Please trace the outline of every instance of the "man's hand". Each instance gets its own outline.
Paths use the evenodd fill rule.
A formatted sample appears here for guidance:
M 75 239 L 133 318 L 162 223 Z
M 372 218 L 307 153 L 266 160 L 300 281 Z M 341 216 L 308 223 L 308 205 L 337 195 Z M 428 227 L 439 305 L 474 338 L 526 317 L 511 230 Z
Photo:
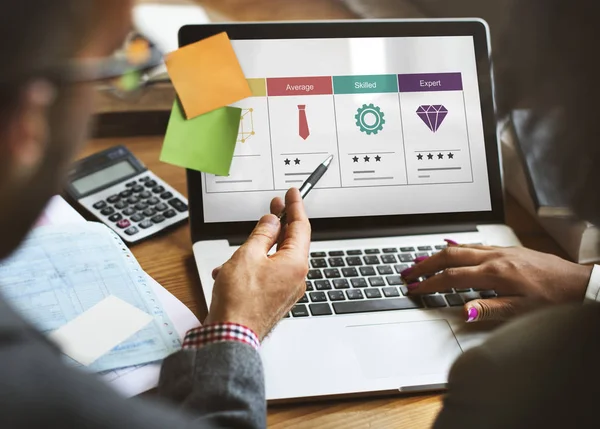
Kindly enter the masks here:
M 287 225 L 282 229 L 280 222 L 274 214 L 266 215 L 261 219 L 248 239 L 235 253 L 230 260 L 213 272 L 215 282 L 211 306 L 205 324 L 230 322 L 241 324 L 253 330 L 262 340 L 301 297 L 305 290 L 305 279 L 308 269 L 308 257 L 311 235 L 311 229 L 299 191 L 291 188 L 286 195 Z M 280 199 L 274 199 L 271 205 L 271 211 L 278 214 L 284 206 Z M 270 249 L 279 242 L 278 251 L 270 256 L 266 256 Z

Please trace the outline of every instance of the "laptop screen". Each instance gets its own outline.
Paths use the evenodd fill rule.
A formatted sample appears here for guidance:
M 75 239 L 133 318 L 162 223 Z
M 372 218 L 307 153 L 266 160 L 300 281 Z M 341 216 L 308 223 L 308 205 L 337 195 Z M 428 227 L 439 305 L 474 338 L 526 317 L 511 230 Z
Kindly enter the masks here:
M 307 212 L 312 219 L 331 218 L 448 213 L 484 212 L 492 210 L 474 40 L 472 36 L 426 37 L 233 40 L 233 45 L 254 95 L 233 105 L 243 110 L 235 153 L 228 177 L 203 174 L 202 198 L 205 223 L 255 221 L 267 212 L 271 198 L 283 195 L 289 187 L 298 187 L 330 155 L 335 156 L 327 172 L 305 200 Z

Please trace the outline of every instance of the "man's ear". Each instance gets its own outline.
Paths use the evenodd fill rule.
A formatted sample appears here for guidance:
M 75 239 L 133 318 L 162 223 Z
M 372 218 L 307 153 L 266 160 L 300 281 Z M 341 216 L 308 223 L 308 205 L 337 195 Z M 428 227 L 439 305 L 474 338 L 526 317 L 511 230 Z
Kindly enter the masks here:
M 49 110 L 54 102 L 56 95 L 55 87 L 46 80 L 37 80 L 28 84 L 22 92 L 17 107 L 6 122 L 4 146 L 10 161 L 8 164 L 9 168 L 8 177 L 10 182 L 21 182 L 34 174 L 39 167 L 45 155 L 50 134 L 49 117 Z

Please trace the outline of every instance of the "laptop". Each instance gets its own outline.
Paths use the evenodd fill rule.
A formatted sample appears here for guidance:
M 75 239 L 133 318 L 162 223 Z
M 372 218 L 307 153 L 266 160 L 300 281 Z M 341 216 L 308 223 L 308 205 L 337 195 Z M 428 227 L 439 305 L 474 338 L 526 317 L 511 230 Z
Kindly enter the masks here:
M 327 173 L 304 201 L 313 229 L 306 294 L 264 341 L 261 350 L 265 369 L 267 400 L 274 401 L 356 394 L 363 395 L 432 391 L 445 388 L 451 365 L 464 351 L 483 342 L 494 326 L 464 323 L 463 302 L 477 298 L 494 298 L 491 292 L 465 288 L 417 298 L 410 298 L 399 274 L 416 258 L 443 250 L 446 237 L 463 244 L 474 243 L 503 246 L 520 245 L 514 233 L 504 224 L 503 197 L 490 71 L 488 26 L 481 20 L 427 21 L 366 21 L 224 24 L 182 27 L 179 36 L 181 47 L 224 31 L 228 33 L 254 96 L 236 103 L 243 113 L 230 175 L 220 177 L 195 171 L 187 171 L 193 251 L 208 306 L 212 295 L 211 271 L 229 258 L 268 209 L 271 199 L 300 184 L 329 154 L 335 157 Z

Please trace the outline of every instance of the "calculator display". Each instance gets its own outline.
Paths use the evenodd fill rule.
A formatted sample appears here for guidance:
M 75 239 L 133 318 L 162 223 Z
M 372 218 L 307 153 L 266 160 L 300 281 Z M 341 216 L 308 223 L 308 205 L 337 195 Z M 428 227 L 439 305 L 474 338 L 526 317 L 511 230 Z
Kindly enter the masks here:
M 104 186 L 130 176 L 136 172 L 136 169 L 127 161 L 121 161 L 109 167 L 78 179 L 72 182 L 72 185 L 75 190 L 81 194 L 86 194 Z

